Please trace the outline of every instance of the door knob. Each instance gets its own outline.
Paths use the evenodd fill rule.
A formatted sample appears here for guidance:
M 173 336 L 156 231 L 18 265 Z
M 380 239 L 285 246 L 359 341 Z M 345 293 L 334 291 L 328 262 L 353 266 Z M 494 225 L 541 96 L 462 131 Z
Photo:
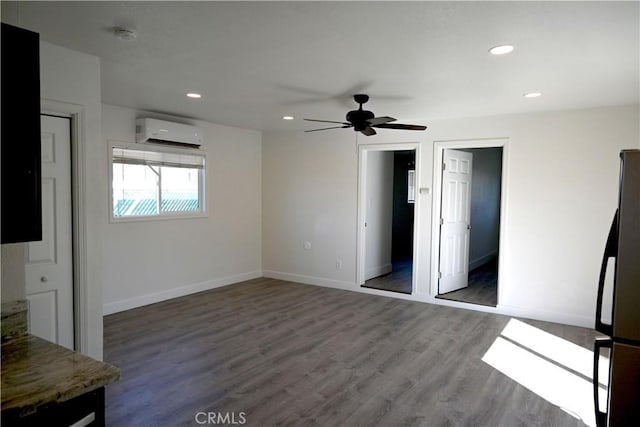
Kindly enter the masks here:
M 468 226 L 467 224 L 467 229 L 470 230 L 472 228 L 470 224 Z
M 41 282 L 44 283 L 48 282 L 48 278 L 46 276 L 42 276 L 40 279 Z

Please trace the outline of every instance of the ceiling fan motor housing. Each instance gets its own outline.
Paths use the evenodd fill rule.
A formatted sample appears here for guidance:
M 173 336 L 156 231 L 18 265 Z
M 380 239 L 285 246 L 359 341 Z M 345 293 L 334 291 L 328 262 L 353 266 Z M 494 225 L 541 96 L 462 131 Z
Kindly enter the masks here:
M 370 126 L 367 121 L 375 117 L 374 113 L 370 111 L 360 109 L 358 110 L 349 111 L 346 116 L 346 120 L 354 126 L 354 131 L 360 131 Z

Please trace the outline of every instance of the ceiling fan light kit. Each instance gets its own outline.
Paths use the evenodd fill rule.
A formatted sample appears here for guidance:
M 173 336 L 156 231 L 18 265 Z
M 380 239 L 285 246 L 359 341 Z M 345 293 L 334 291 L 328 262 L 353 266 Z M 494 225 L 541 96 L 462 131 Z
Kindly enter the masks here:
M 380 128 L 404 130 L 425 130 L 427 126 L 417 125 L 400 124 L 392 123 L 397 119 L 387 116 L 376 117 L 373 112 L 363 109 L 363 104 L 369 101 L 369 96 L 365 94 L 355 94 L 353 97 L 355 102 L 359 104 L 359 108 L 348 112 L 346 116 L 346 122 L 331 121 L 327 120 L 309 119 L 305 118 L 306 121 L 337 124 L 340 126 L 334 126 L 316 129 L 307 130 L 304 132 L 311 132 L 341 128 L 353 128 L 355 132 L 360 132 L 368 137 L 376 134 L 375 128 Z

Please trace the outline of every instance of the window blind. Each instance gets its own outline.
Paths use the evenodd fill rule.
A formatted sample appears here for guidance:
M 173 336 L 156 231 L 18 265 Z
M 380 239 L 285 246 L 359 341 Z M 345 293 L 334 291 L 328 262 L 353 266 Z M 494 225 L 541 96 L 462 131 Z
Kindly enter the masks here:
M 112 157 L 113 163 L 158 166 L 178 167 L 185 168 L 204 169 L 205 165 L 205 156 L 198 154 L 171 152 L 141 150 L 117 147 L 113 147 Z

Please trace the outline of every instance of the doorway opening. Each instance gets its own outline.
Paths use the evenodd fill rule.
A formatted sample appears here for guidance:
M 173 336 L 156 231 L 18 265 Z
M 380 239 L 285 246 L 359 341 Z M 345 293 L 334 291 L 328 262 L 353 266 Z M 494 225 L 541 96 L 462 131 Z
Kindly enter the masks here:
M 358 282 L 362 287 L 407 294 L 413 293 L 414 236 L 417 186 L 416 148 L 397 147 L 382 149 L 366 149 L 361 157 L 360 214 L 362 223 L 359 244 L 360 263 Z
M 438 165 L 436 174 L 440 178 L 436 198 L 439 223 L 435 229 L 434 237 L 435 253 L 437 257 L 436 298 L 495 307 L 498 303 L 498 285 L 503 203 L 503 185 L 504 141 L 482 141 L 463 143 L 447 143 L 437 148 L 437 157 L 441 160 Z

